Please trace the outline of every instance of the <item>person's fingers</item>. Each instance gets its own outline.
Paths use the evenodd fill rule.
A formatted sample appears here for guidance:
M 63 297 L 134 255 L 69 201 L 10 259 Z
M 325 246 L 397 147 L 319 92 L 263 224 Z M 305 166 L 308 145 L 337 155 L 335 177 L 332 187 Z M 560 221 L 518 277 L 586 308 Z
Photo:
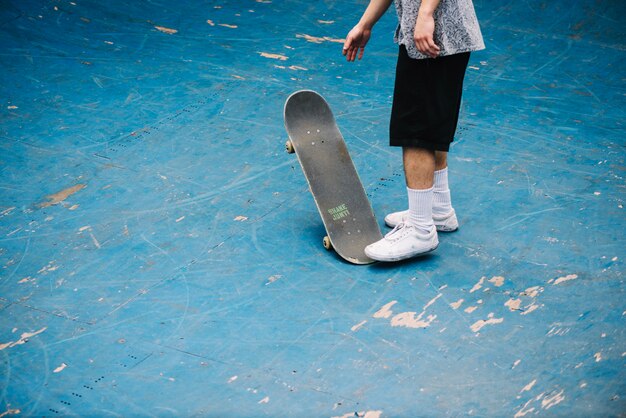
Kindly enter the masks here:
M 418 38 L 417 40 L 416 38 L 416 46 L 419 52 L 423 54 L 427 54 L 427 49 L 426 44 L 422 38 Z
M 348 51 L 348 55 L 347 53 L 346 57 L 350 63 L 351 62 L 354 61 L 354 47 L 351 46 L 349 50 Z
M 417 48 L 419 52 L 432 58 L 434 58 L 438 56 L 440 49 L 434 42 L 431 38 L 422 38 L 420 37 L 415 39 L 415 43 Z
M 361 48 L 360 46 L 359 56 L 358 54 L 358 59 L 361 60 L 364 54 L 364 50 L 365 48 L 363 45 Z
M 348 35 L 344 43 L 342 53 L 345 57 L 347 55 L 349 51 L 352 46 L 352 37 L 349 35 Z
M 427 41 L 428 54 L 432 57 L 435 58 L 438 54 L 440 50 L 440 49 L 434 42 L 432 38 L 429 38 Z

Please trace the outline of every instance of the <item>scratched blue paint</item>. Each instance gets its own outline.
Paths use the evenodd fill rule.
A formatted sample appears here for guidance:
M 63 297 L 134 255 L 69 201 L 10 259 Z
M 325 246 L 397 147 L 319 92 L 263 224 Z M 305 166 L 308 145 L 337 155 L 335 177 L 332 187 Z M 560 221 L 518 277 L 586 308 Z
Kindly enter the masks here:
M 471 56 L 458 135 L 450 159 L 450 179 L 461 230 L 441 237 L 441 247 L 430 257 L 392 265 L 352 266 L 321 247 L 323 228 L 296 159 L 284 153 L 283 102 L 292 91 L 307 88 L 321 92 L 331 104 L 378 218 L 405 205 L 400 154 L 387 147 L 387 123 L 391 100 L 396 48 L 391 41 L 396 19 L 391 11 L 381 21 L 361 63 L 344 63 L 338 42 L 358 19 L 364 2 L 240 2 L 105 2 L 9 1 L 0 5 L 0 133 L 0 414 L 63 416 L 341 416 L 367 412 L 384 417 L 447 416 L 619 416 L 626 408 L 626 306 L 624 290 L 624 112 L 625 6 L 614 1 L 475 2 L 488 48 Z M 80 184 L 86 186 L 53 206 L 44 206 L 50 196 Z M 392 326 L 403 318 L 421 328 Z M 304 35 L 327 39 L 310 43 Z M 170 35 L 155 27 L 178 30 Z

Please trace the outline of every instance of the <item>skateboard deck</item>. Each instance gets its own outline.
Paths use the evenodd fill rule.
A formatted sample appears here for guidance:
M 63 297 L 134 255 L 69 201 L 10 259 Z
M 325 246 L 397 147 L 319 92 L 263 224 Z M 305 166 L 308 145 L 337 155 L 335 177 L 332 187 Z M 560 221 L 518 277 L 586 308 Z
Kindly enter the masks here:
M 323 97 L 314 91 L 302 90 L 294 93 L 287 99 L 284 109 L 284 120 L 289 139 L 287 146 L 289 152 L 295 151 L 327 232 L 328 236 L 323 239 L 325 248 L 332 247 L 343 259 L 355 264 L 367 264 L 375 262 L 365 255 L 364 247 L 382 238 L 381 232 L 366 194 L 330 107 Z

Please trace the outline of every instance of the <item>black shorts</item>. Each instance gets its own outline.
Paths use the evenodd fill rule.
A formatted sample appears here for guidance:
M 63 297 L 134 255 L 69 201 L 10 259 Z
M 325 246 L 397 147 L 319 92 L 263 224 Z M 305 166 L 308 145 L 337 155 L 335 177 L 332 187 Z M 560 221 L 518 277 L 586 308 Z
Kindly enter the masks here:
M 448 151 L 457 127 L 464 77 L 470 56 L 469 52 L 430 59 L 413 59 L 409 57 L 404 46 L 400 46 L 397 64 L 393 102 L 390 125 L 390 146 L 415 147 L 441 151 Z

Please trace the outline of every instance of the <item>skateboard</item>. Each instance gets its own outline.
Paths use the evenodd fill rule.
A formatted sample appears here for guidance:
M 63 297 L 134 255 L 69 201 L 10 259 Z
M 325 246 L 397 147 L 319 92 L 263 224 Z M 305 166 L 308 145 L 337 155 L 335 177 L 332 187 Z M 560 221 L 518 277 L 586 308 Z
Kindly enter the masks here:
M 366 194 L 330 107 L 323 97 L 314 91 L 302 90 L 294 93 L 286 100 L 284 111 L 284 121 L 289 138 L 285 146 L 288 153 L 295 153 L 301 166 L 328 235 L 323 238 L 323 245 L 328 250 L 332 249 L 346 261 L 356 264 L 367 264 L 375 262 L 365 255 L 364 247 L 382 238 L 381 232 Z

